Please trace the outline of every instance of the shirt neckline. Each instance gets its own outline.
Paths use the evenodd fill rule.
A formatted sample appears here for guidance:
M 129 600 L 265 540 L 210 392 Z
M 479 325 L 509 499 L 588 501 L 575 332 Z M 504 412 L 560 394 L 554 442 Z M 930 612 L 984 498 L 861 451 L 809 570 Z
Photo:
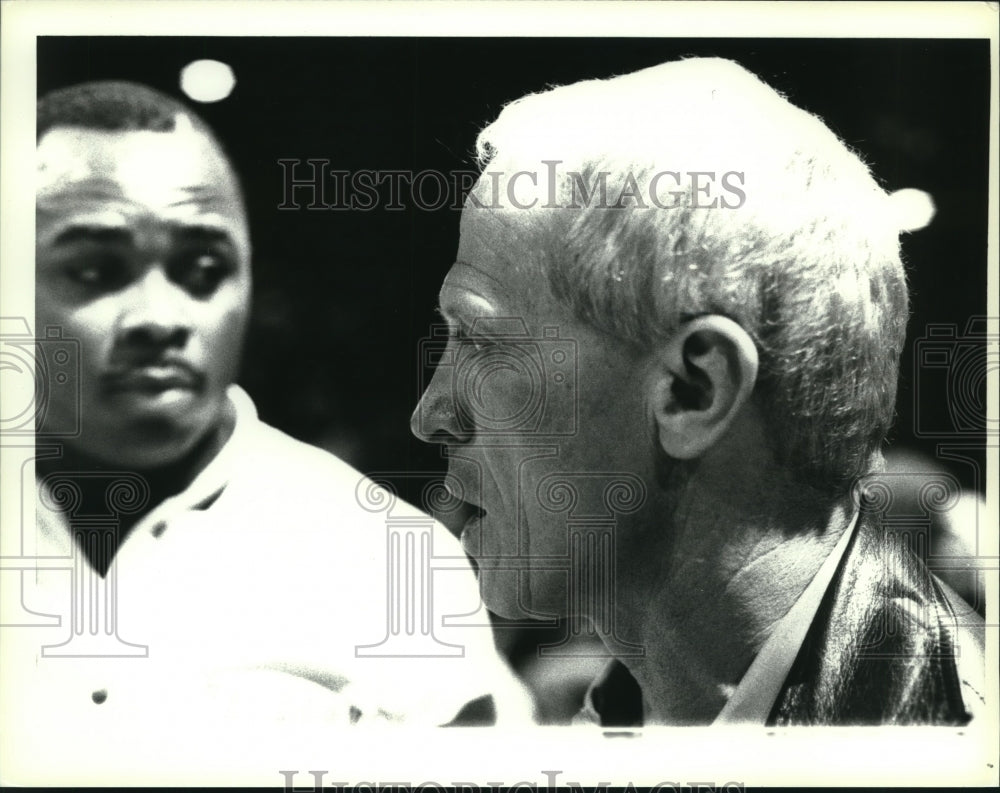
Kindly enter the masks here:
M 234 411 L 234 426 L 231 434 L 218 452 L 184 490 L 166 499 L 148 513 L 135 528 L 134 532 L 150 531 L 165 521 L 183 512 L 203 508 L 205 504 L 214 502 L 228 484 L 232 474 L 234 461 L 238 456 L 252 425 L 257 419 L 256 409 L 251 399 L 239 385 L 232 384 L 227 388 L 226 396 Z
M 817 613 L 820 605 L 838 568 L 855 529 L 859 514 L 856 510 L 850 523 L 807 587 L 772 632 L 723 708 L 712 725 L 765 725 Z
M 129 544 L 130 539 L 148 534 L 159 537 L 168 522 L 182 513 L 208 508 L 221 494 L 231 479 L 235 463 L 258 421 L 257 411 L 251 399 L 242 388 L 232 383 L 226 390 L 226 397 L 234 413 L 233 431 L 216 454 L 184 490 L 164 500 L 148 512 L 131 530 L 111 562 L 111 568 L 116 565 L 122 550 Z M 64 519 L 57 523 L 68 531 L 60 532 L 72 546 L 71 533 Z M 44 487 L 40 479 L 38 486 Z M 36 510 L 43 508 L 36 504 Z

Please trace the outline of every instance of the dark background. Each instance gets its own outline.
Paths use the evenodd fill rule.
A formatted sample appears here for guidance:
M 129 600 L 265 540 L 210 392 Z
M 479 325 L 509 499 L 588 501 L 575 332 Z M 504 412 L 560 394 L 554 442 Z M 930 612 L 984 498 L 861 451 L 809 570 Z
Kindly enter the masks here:
M 292 435 L 331 450 L 365 472 L 399 472 L 394 480 L 402 495 L 419 504 L 403 472 L 442 471 L 445 463 L 438 450 L 411 437 L 407 422 L 422 389 L 418 349 L 435 318 L 438 287 L 457 249 L 459 210 L 446 208 L 432 212 L 409 205 L 405 211 L 279 210 L 285 188 L 279 159 L 328 159 L 337 170 L 472 171 L 475 135 L 511 100 L 551 85 L 619 74 L 685 56 L 722 56 L 739 61 L 799 106 L 817 114 L 867 161 L 886 189 L 917 188 L 931 193 L 938 212 L 929 227 L 902 237 L 913 311 L 901 371 L 897 418 L 889 449 L 914 452 L 951 470 L 964 487 L 984 493 L 985 392 L 987 357 L 985 338 L 965 333 L 970 319 L 986 314 L 989 52 L 986 40 L 617 39 L 551 38 L 283 38 L 45 37 L 38 40 L 38 91 L 96 79 L 134 79 L 182 98 L 178 72 L 192 60 L 207 58 L 230 64 L 238 82 L 225 101 L 195 107 L 218 133 L 244 183 L 254 250 L 255 304 L 241 382 L 253 397 L 264 420 Z M 537 643 L 563 640 L 565 627 L 522 629 L 495 619 L 499 643 L 534 692 L 542 722 L 566 723 L 577 710 L 584 689 L 604 661 L 596 656 L 578 667 L 539 663 Z M 929 324 L 955 325 L 957 331 L 929 343 L 943 367 L 914 366 Z
M 38 40 L 38 92 L 91 79 L 138 80 L 180 97 L 179 70 L 193 59 L 210 58 L 230 64 L 238 80 L 233 94 L 222 102 L 195 107 L 219 134 L 244 182 L 255 254 L 255 312 L 242 379 L 265 420 L 291 434 L 334 451 L 365 472 L 441 470 L 441 454 L 410 437 L 407 421 L 420 393 L 417 345 L 433 321 L 437 289 L 456 252 L 459 212 L 453 209 L 388 211 L 277 210 L 284 197 L 280 158 L 326 158 L 338 169 L 470 170 L 476 133 L 510 100 L 550 85 L 622 73 L 687 55 L 715 55 L 736 59 L 802 107 L 817 114 L 865 158 L 888 190 L 915 187 L 931 193 L 939 211 L 929 227 L 903 237 L 912 295 L 912 313 L 892 445 L 944 460 L 951 450 L 967 460 L 945 460 L 964 485 L 980 490 L 985 398 L 985 344 L 962 338 L 969 318 L 985 315 L 989 54 L 986 40 L 616 39 L 43 37 Z M 958 337 L 935 342 L 966 373 L 959 378 L 952 368 L 914 368 L 914 342 L 931 322 L 957 324 Z M 964 418 L 948 410 L 960 403 L 968 409 Z

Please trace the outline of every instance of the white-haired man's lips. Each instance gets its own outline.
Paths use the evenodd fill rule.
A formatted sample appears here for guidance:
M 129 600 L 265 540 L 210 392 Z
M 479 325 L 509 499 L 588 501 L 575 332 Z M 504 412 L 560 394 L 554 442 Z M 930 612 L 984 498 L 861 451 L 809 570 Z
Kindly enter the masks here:
M 436 512 L 434 516 L 442 523 L 457 537 L 461 536 L 467 525 L 472 521 L 481 519 L 486 513 L 480 506 L 461 500 L 455 502 L 455 508 L 444 511 Z

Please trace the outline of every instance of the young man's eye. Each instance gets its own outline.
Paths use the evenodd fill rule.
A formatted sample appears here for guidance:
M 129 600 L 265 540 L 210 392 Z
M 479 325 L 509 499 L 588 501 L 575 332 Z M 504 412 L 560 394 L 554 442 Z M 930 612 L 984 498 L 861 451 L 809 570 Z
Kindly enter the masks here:
M 198 251 L 179 256 L 171 264 L 171 276 L 173 280 L 195 296 L 208 296 L 215 292 L 223 280 L 231 274 L 235 268 L 233 263 L 228 257 L 214 251 Z
M 72 259 L 67 265 L 64 270 L 65 277 L 77 286 L 92 290 L 109 290 L 117 288 L 125 284 L 128 277 L 128 263 L 124 258 L 112 253 L 94 253 Z

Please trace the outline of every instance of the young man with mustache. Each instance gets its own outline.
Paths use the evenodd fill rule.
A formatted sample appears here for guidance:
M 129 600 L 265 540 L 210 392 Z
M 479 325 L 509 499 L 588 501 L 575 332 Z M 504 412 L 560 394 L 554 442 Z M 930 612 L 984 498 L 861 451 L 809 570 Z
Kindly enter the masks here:
M 250 308 L 251 248 L 243 197 L 231 163 L 205 123 L 179 102 L 144 86 L 106 81 L 54 91 L 38 102 L 37 145 L 36 326 L 42 335 L 78 343 L 78 382 L 49 388 L 38 431 L 35 557 L 55 561 L 24 577 L 24 607 L 59 619 L 59 625 L 4 630 L 21 651 L 5 675 L 15 686 L 5 714 L 23 742 L 7 756 L 35 757 L 57 746 L 61 762 L 72 769 L 74 756 L 89 767 L 151 750 L 196 769 L 219 755 L 281 763 L 280 748 L 304 737 L 319 740 L 334 726 L 383 722 L 422 725 L 489 723 L 530 715 L 518 685 L 495 649 L 490 631 L 443 626 L 443 615 L 475 612 L 479 602 L 473 574 L 452 535 L 434 525 L 435 552 L 454 557 L 451 569 L 435 575 L 430 630 L 444 658 L 371 652 L 387 634 L 386 514 L 367 510 L 359 493 L 393 499 L 333 455 L 298 442 L 258 420 L 251 398 L 234 383 Z M 394 516 L 430 526 L 430 518 L 397 501 Z

